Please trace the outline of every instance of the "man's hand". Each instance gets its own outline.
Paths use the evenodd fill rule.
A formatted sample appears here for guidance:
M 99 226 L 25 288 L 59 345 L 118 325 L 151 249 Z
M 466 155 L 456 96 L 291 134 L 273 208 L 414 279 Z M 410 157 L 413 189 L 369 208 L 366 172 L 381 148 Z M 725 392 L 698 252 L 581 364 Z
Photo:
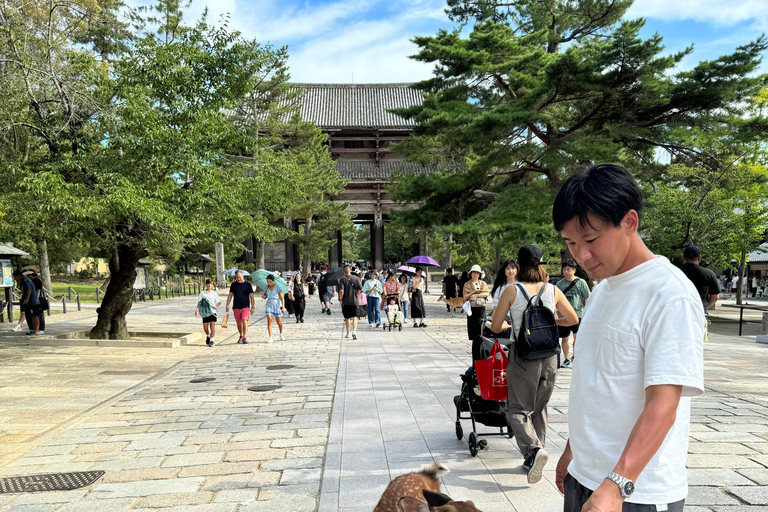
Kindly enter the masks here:
M 588 501 L 582 506 L 582 512 L 621 512 L 622 506 L 624 499 L 621 495 L 619 488 L 614 482 L 605 479 L 590 497 Z
M 573 458 L 569 443 L 568 443 L 564 452 L 560 458 L 557 464 L 556 469 L 556 486 L 559 491 L 564 495 L 564 479 L 568 473 L 567 469 L 569 465 Z

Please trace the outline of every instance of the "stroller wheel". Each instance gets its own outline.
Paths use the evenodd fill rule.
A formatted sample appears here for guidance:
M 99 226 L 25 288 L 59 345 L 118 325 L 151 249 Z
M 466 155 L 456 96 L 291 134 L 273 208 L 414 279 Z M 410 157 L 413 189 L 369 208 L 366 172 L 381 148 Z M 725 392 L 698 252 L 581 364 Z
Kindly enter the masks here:
M 399 327 L 399 331 L 402 331 L 402 324 L 399 324 L 398 327 Z
M 384 328 L 382 329 L 386 331 L 387 327 L 386 325 L 385 325 L 381 326 Z
M 391 332 L 391 329 L 392 331 L 391 323 L 388 328 L 389 331 Z
M 460 440 L 463 438 L 463 429 L 460 422 L 458 421 L 457 420 L 455 429 L 456 433 L 457 439 Z
M 473 457 L 477 456 L 478 452 L 478 444 L 477 437 L 474 431 L 469 434 L 468 440 L 469 450 L 472 457 Z
M 487 440 L 481 440 L 479 441 L 478 442 L 478 446 L 480 450 L 484 450 L 487 446 Z

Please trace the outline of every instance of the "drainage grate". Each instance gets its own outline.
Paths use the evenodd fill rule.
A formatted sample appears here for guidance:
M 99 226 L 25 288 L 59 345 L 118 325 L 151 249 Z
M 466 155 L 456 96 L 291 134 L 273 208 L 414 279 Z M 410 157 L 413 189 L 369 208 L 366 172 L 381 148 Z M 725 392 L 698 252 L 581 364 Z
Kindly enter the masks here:
M 261 392 L 272 391 L 280 388 L 283 386 L 277 385 L 261 385 L 257 386 L 254 386 L 247 388 L 250 391 L 257 392 Z
M 0 494 L 5 493 L 20 493 L 73 490 L 91 485 L 104 475 L 105 471 L 89 471 L 85 472 L 77 472 L 33 475 L 16 477 L 0 478 Z
M 286 364 L 277 364 L 279 365 L 275 365 L 267 366 L 266 369 L 269 370 L 283 370 L 292 368 L 296 367 L 294 365 Z
M 215 378 L 207 377 L 202 377 L 200 378 L 196 378 L 189 381 L 191 383 L 198 383 L 211 382 L 216 380 Z

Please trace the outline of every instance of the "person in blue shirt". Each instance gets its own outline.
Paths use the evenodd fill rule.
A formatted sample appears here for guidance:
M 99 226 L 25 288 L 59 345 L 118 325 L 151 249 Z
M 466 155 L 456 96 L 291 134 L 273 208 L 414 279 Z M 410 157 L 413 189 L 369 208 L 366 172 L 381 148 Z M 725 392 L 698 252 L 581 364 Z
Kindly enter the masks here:
M 17 284 L 19 284 L 22 292 L 21 301 L 27 320 L 30 329 L 27 335 L 39 335 L 39 324 L 40 304 L 36 289 L 33 282 L 27 277 L 22 275 L 21 270 L 17 270 L 13 273 L 13 277 Z

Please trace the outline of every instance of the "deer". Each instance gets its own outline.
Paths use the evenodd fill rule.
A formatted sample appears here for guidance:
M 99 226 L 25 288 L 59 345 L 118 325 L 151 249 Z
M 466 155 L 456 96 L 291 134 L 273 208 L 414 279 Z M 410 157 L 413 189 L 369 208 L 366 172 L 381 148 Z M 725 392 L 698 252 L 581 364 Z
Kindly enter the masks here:
M 452 317 L 455 317 L 454 312 L 454 308 L 460 308 L 465 304 L 465 299 L 461 297 L 447 299 L 442 295 L 436 300 L 439 302 L 444 302 L 450 306 L 450 310 Z
M 414 472 L 399 476 L 392 480 L 386 488 L 373 512 L 481 512 L 472 501 L 454 501 L 446 495 L 440 492 L 441 488 L 438 477 L 448 472 L 448 468 L 439 463 L 423 467 L 419 472 Z

